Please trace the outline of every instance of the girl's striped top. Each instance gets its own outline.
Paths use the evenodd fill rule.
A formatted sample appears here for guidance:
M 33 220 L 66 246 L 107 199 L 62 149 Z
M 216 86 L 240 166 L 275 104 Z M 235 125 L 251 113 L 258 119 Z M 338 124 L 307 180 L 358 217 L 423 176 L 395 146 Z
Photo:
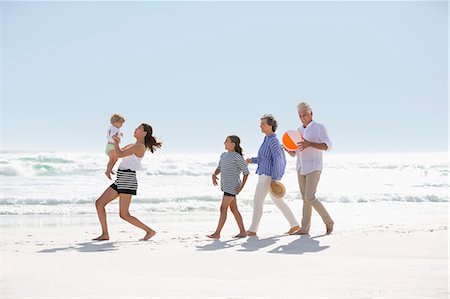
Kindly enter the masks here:
M 272 180 L 280 180 L 284 174 L 286 166 L 286 160 L 284 151 L 279 141 L 276 136 L 276 133 L 265 137 L 263 142 L 259 149 L 257 158 L 252 158 L 252 163 L 258 164 L 257 168 L 256 173 L 260 175 L 267 175 L 272 177 Z
M 249 171 L 246 163 L 243 157 L 237 152 L 232 151 L 230 152 L 226 152 L 221 155 L 218 167 L 221 173 L 221 179 L 220 177 L 222 191 L 235 195 L 236 195 L 236 189 L 241 185 L 240 173 L 249 174 Z

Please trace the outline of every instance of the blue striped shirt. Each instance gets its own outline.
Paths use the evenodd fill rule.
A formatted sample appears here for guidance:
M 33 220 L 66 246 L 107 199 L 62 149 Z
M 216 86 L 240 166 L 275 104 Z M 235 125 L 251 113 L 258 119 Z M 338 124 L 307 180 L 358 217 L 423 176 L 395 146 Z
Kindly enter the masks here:
M 259 149 L 257 158 L 252 158 L 252 163 L 258 164 L 257 168 L 256 173 L 260 175 L 267 175 L 272 177 L 272 180 L 280 180 L 284 174 L 286 166 L 286 160 L 285 156 L 284 151 L 280 143 L 276 137 L 276 133 L 265 137 L 263 142 Z

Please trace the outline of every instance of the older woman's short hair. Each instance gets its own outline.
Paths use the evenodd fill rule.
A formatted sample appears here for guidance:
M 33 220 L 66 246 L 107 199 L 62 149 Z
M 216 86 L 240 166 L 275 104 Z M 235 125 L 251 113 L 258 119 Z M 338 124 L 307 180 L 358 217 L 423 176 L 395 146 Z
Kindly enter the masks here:
M 277 120 L 270 114 L 266 114 L 261 117 L 261 120 L 266 120 L 266 123 L 271 126 L 272 126 L 272 131 L 275 132 L 278 126 Z
M 305 102 L 302 102 L 298 104 L 297 107 L 298 111 L 303 110 L 301 109 L 306 109 L 307 111 L 311 113 L 312 111 L 312 110 L 309 104 Z

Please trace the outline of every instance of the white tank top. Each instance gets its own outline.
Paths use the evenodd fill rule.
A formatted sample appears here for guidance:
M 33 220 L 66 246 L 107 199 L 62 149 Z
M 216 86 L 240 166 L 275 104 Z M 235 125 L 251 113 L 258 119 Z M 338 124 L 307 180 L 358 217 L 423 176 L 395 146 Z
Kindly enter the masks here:
M 137 157 L 134 153 L 133 155 L 127 156 L 123 158 L 118 168 L 123 170 L 127 170 L 128 169 L 134 171 L 139 170 L 143 170 L 143 167 L 141 163 L 142 158 Z

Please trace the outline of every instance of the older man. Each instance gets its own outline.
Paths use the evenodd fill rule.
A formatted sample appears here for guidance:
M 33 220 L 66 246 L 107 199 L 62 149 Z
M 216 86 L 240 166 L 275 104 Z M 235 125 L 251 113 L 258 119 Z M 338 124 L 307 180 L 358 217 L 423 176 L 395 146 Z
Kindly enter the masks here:
M 303 202 L 303 216 L 300 230 L 295 234 L 308 234 L 310 229 L 311 221 L 312 207 L 316 210 L 326 225 L 326 233 L 329 234 L 333 231 L 334 222 L 323 205 L 315 196 L 317 187 L 323 166 L 323 151 L 331 150 L 331 141 L 327 133 L 325 126 L 312 120 L 313 113 L 310 107 L 307 103 L 303 102 L 297 106 L 298 114 L 302 124 L 298 129 L 303 136 L 304 140 L 298 143 L 299 148 L 295 151 L 288 151 L 291 156 L 297 156 L 297 167 L 298 181 Z

